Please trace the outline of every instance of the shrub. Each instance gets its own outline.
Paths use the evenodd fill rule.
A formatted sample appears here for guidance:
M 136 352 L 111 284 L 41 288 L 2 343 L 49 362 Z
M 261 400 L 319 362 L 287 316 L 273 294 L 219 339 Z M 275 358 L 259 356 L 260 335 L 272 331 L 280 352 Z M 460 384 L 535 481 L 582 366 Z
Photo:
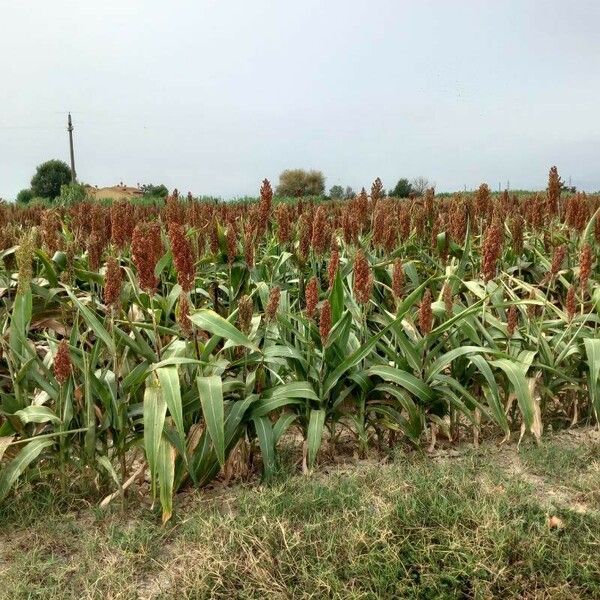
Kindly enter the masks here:
M 161 184 L 157 185 L 151 184 L 146 184 L 141 186 L 142 191 L 144 192 L 144 196 L 166 198 L 169 193 L 168 189 L 165 185 Z
M 301 169 L 289 169 L 282 172 L 279 177 L 279 184 L 276 190 L 277 196 L 290 196 L 294 197 L 301 196 L 318 196 L 323 194 L 325 189 L 325 178 L 321 171 L 312 170 L 308 171 Z
M 36 172 L 31 181 L 31 189 L 34 195 L 38 197 L 53 199 L 60 195 L 62 185 L 70 183 L 71 179 L 71 169 L 67 164 L 59 160 L 51 160 L 41 164 L 37 167 Z
M 390 196 L 395 197 L 401 198 L 405 198 L 409 197 L 412 191 L 413 191 L 411 183 L 405 178 L 401 178 L 396 185 L 394 189 L 390 192 Z
M 27 188 L 28 189 L 22 189 L 18 194 L 16 198 L 16 203 L 24 205 L 29 204 L 32 199 L 34 198 L 34 194 L 32 190 Z
M 329 193 L 329 197 L 333 200 L 339 200 L 343 198 L 344 198 L 344 188 L 339 185 L 335 185 L 330 188 Z

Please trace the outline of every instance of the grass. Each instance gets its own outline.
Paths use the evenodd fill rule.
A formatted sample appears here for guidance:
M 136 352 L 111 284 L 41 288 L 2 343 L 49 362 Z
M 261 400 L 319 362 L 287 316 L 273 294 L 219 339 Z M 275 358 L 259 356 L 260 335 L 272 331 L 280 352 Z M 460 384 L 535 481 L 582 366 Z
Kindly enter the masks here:
M 75 496 L 58 501 L 51 488 L 34 489 L 17 495 L 16 504 L 0 507 L 0 597 L 5 598 L 225 598 L 587 598 L 600 597 L 600 498 L 592 493 L 582 499 L 581 490 L 600 490 L 599 440 L 592 437 L 570 441 L 563 435 L 520 450 L 487 446 L 452 457 L 398 454 L 388 465 L 367 460 L 336 467 L 328 474 L 281 477 L 270 487 L 243 485 L 178 495 L 173 522 L 161 528 L 156 512 L 133 502 L 124 514 L 116 507 L 107 512 L 77 504 Z M 549 516 L 557 516 L 564 526 L 550 529 Z

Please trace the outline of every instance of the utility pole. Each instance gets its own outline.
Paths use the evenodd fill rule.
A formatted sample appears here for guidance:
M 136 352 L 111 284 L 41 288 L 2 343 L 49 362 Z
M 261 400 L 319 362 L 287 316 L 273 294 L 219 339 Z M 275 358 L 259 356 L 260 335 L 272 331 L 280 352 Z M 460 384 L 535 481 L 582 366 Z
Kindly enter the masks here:
M 69 137 L 70 151 L 71 173 L 71 183 L 74 184 L 76 183 L 76 174 L 74 158 L 73 137 L 73 128 L 71 116 L 70 111 L 68 114 L 68 127 Z

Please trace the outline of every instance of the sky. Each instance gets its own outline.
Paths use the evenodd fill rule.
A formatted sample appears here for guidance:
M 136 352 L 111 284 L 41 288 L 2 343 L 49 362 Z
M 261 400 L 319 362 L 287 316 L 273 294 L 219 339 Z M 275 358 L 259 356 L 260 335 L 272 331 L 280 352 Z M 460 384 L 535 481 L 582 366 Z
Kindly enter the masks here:
M 378 175 L 386 187 L 393 187 L 400 177 L 426 176 L 440 192 L 474 188 L 484 181 L 492 187 L 544 189 L 549 167 L 556 164 L 563 179 L 587 191 L 600 191 L 600 5 L 597 1 L 523 0 L 483 1 L 317 0 L 105 0 L 101 2 L 0 0 L 0 197 L 11 199 L 28 185 L 37 164 L 54 157 L 69 162 L 66 112 L 73 113 L 76 168 L 79 180 L 94 185 L 164 183 L 170 189 L 229 198 L 257 194 L 263 177 L 275 182 L 284 168 L 316 168 L 325 174 L 327 188 L 335 184 L 368 187 Z

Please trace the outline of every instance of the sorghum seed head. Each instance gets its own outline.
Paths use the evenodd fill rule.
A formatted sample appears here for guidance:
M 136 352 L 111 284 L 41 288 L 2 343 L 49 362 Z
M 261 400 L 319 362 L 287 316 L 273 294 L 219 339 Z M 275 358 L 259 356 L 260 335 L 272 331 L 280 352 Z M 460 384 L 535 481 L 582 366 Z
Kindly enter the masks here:
M 497 262 L 502 252 L 502 224 L 498 219 L 494 219 L 492 223 L 486 230 L 483 243 L 482 252 L 482 273 L 483 277 L 486 282 L 493 278 L 496 273 Z
M 122 281 L 122 272 L 118 261 L 114 256 L 110 256 L 107 261 L 106 266 L 105 280 L 103 294 L 104 303 L 109 307 L 113 309 L 117 307 L 119 303 Z
M 556 276 L 560 270 L 565 258 L 567 253 L 567 249 L 565 245 L 561 245 L 556 247 L 554 252 L 550 269 L 547 277 L 550 279 Z
M 55 377 L 58 382 L 61 386 L 67 382 L 71 374 L 72 369 L 68 343 L 66 339 L 63 338 L 59 344 L 56 355 L 55 355 L 53 368 Z
M 168 231 L 173 259 L 177 273 L 177 280 L 183 291 L 188 292 L 192 289 L 195 279 L 195 273 L 193 252 L 191 244 L 186 235 L 185 230 L 182 224 L 173 221 L 169 225 Z
M 404 271 L 401 260 L 397 259 L 393 264 L 392 279 L 392 289 L 393 295 L 397 302 L 403 295 L 404 282 L 405 278 Z
M 426 335 L 430 333 L 432 329 L 433 323 L 432 300 L 432 296 L 431 292 L 428 288 L 422 298 L 419 309 L 419 324 L 422 335 Z
M 193 325 L 189 318 L 190 310 L 190 303 L 188 293 L 182 290 L 180 294 L 176 312 L 176 320 L 184 337 L 190 337 L 193 330 Z
M 319 288 L 317 279 L 314 275 L 308 283 L 306 287 L 305 295 L 306 303 L 306 312 L 308 317 L 312 318 L 314 314 L 318 301 L 319 297 Z
M 253 313 L 254 308 L 252 299 L 247 295 L 245 295 L 240 298 L 238 305 L 238 324 L 239 328 L 243 333 L 247 334 L 250 332 L 251 324 Z
M 325 345 L 329 337 L 330 332 L 332 327 L 332 316 L 330 303 L 327 298 L 323 303 L 320 310 L 319 331 L 322 344 Z
M 312 248 L 315 255 L 319 256 L 323 254 L 327 247 L 326 233 L 328 220 L 325 207 L 322 205 L 317 208 L 314 216 L 312 228 Z
M 160 224 L 156 221 L 151 222 L 142 222 L 137 224 L 133 233 L 131 247 L 131 254 L 132 260 L 137 270 L 139 283 L 142 288 L 149 293 L 155 290 L 158 282 L 154 273 L 156 265 L 163 252 L 162 242 L 160 230 Z
M 354 278 L 353 283 L 353 289 L 358 302 L 362 304 L 365 304 L 369 302 L 371 296 L 373 283 L 373 278 L 368 261 L 360 249 L 356 255 L 353 267 Z
M 583 293 L 587 287 L 587 284 L 591 273 L 592 263 L 592 251 L 591 247 L 589 243 L 585 243 L 582 248 L 580 253 L 579 268 L 579 275 L 580 285 Z
M 265 312 L 265 317 L 268 322 L 272 321 L 275 317 L 279 306 L 281 290 L 277 285 L 271 289 L 269 296 L 268 303 Z
M 452 316 L 453 312 L 453 299 L 452 286 L 447 281 L 443 287 L 442 294 L 445 308 L 447 316 Z
M 517 309 L 515 305 L 511 305 L 509 308 L 507 318 L 507 333 L 509 338 L 512 338 L 517 327 L 518 323 L 518 313 Z

